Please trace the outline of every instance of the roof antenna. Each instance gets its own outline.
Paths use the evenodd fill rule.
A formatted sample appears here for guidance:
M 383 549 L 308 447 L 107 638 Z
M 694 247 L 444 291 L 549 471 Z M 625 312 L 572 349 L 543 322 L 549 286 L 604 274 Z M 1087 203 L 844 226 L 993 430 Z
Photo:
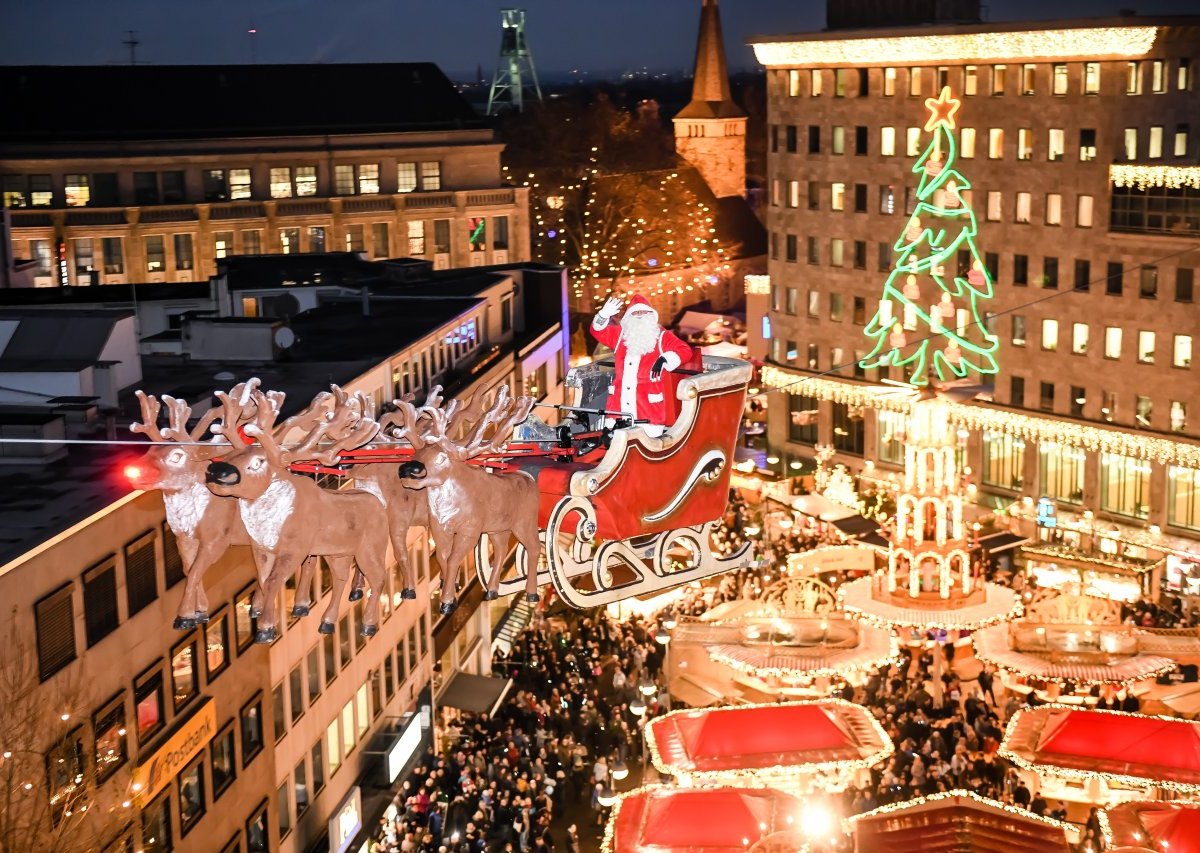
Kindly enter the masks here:
M 132 67 L 138 64 L 146 64 L 139 61 L 136 57 L 136 48 L 142 43 L 137 38 L 137 31 L 129 30 L 126 33 L 128 38 L 121 43 L 128 47 L 129 51 L 129 63 Z

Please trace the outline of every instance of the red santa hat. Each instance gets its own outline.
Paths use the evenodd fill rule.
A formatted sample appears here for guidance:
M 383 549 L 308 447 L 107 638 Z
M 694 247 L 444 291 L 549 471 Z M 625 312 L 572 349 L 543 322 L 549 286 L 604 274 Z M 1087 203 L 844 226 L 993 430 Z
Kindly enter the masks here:
M 627 309 L 627 313 L 648 313 L 653 314 L 657 322 L 658 313 L 644 296 L 640 294 L 635 294 L 630 301 Z

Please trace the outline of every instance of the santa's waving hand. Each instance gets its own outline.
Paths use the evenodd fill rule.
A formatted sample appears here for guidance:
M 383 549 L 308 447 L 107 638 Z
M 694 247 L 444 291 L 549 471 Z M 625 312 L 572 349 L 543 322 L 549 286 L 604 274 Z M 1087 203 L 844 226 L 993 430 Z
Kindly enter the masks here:
M 624 305 L 618 297 L 609 298 L 591 323 L 592 334 L 601 343 L 613 349 L 615 357 L 615 373 L 613 385 L 609 389 L 609 409 L 634 415 L 648 433 L 655 436 L 661 435 L 667 426 L 667 409 L 662 378 L 662 371 L 673 371 L 692 356 L 691 347 L 672 333 L 662 328 L 658 322 L 658 314 L 643 296 L 635 295 L 619 324 L 612 322 Z

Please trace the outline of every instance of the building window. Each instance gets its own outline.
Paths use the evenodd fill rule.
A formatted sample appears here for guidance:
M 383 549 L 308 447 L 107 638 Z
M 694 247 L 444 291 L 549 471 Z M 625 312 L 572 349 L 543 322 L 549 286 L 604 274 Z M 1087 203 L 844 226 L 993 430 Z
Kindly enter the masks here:
M 1128 61 L 1126 68 L 1126 82 L 1125 91 L 1127 95 L 1136 95 L 1141 93 L 1141 69 L 1140 62 L 1136 61 Z
M 1150 265 L 1142 265 L 1139 270 L 1139 297 L 1145 299 L 1155 299 L 1157 296 L 1158 282 L 1158 271 L 1156 266 Z
M 820 126 L 810 125 L 808 128 L 808 154 L 819 154 L 821 149 L 820 138 Z
M 89 176 L 85 174 L 67 174 L 64 179 L 65 187 L 65 202 L 67 207 L 85 207 L 89 205 L 91 198 Z
M 158 598 L 158 594 L 153 534 L 147 534 L 125 547 L 125 568 L 128 603 L 128 611 L 130 618 Z
M 1015 286 L 1027 286 L 1028 282 L 1028 256 L 1023 254 L 1015 254 L 1013 257 L 1013 282 Z
M 1073 289 L 1079 291 L 1088 291 L 1090 288 L 1090 261 L 1086 259 L 1076 259 L 1074 265 L 1074 278 Z
M 1017 152 L 1017 159 L 1026 161 L 1032 159 L 1033 145 L 1033 134 L 1031 129 L 1025 128 L 1018 129 Z
M 194 262 L 192 234 L 173 234 L 173 245 L 176 271 L 188 271 L 194 269 Z
M 884 410 L 879 410 L 877 414 L 878 456 L 880 461 L 899 465 L 904 463 L 904 442 L 908 424 L 908 416 L 903 413 Z
M 1048 351 L 1054 351 L 1057 349 L 1058 337 L 1058 321 L 1054 319 L 1042 319 L 1041 337 L 1042 349 Z
M 425 225 L 424 221 L 418 220 L 410 220 L 406 223 L 407 229 L 407 238 L 408 254 L 411 256 L 420 256 L 425 254 Z
M 339 196 L 346 196 L 355 194 L 357 186 L 355 178 L 355 168 L 353 165 L 343 164 L 334 166 L 335 178 L 335 194 Z
M 252 643 L 256 629 L 255 621 L 251 614 L 252 597 L 256 584 L 250 584 L 243 588 L 235 597 L 234 616 L 236 646 L 239 654 L 244 653 Z
M 1025 444 L 1023 440 L 1004 433 L 985 432 L 983 436 L 983 455 L 982 480 L 984 484 L 1005 489 L 1019 490 L 1023 487 L 1024 455 Z
M 134 172 L 134 202 L 139 205 L 155 205 L 159 203 L 160 198 L 157 172 Z
M 1190 59 L 1185 57 L 1177 59 L 1177 89 L 1180 91 L 1191 91 L 1190 63 Z
M 1068 66 L 1064 63 L 1057 63 L 1052 66 L 1052 91 L 1053 95 L 1060 96 L 1067 94 L 1068 86 Z
M 223 609 L 211 616 L 210 620 L 204 625 L 206 676 L 210 683 L 229 666 L 229 616 L 227 610 Z
M 883 96 L 888 97 L 894 96 L 896 87 L 897 71 L 896 67 L 885 67 L 883 70 Z
M 1189 125 L 1185 123 L 1181 123 L 1176 126 L 1173 142 L 1173 157 L 1185 157 L 1188 151 Z
M 1186 368 L 1190 367 L 1190 363 L 1192 356 L 1192 337 L 1189 335 L 1175 335 L 1173 343 L 1172 363 L 1174 367 Z
M 1163 155 L 1163 126 L 1152 126 L 1149 130 L 1148 149 L 1147 156 L 1151 159 L 1160 159 Z
M 134 683 L 134 691 L 135 713 L 139 746 L 146 744 L 151 737 L 162 728 L 165 722 L 163 682 L 161 659 L 137 677 Z
M 1163 60 L 1153 60 L 1151 63 L 1151 84 L 1152 92 L 1157 93 L 1165 93 L 1167 90 L 1167 81 L 1168 77 L 1166 67 L 1166 62 Z
M 995 96 L 1005 94 L 1006 88 L 1006 76 L 1007 68 L 1005 64 L 992 65 L 992 94 Z
M 1065 151 L 1065 130 L 1058 128 L 1050 128 L 1048 134 L 1048 159 L 1051 161 L 1060 161 L 1064 159 Z
M 798 258 L 798 243 L 796 235 L 788 233 L 785 237 L 785 261 L 790 262 L 796 262 Z
M 1101 63 L 1097 62 L 1086 62 L 1084 67 L 1083 86 L 1083 90 L 1084 94 L 1098 94 L 1100 90 L 1101 67 Z
M 831 153 L 835 155 L 843 155 L 845 151 L 845 128 L 841 126 L 834 126 L 832 129 Z
M 1096 160 L 1096 130 L 1092 128 L 1085 128 L 1079 130 L 1079 159 L 1084 162 Z
M 492 237 L 493 249 L 500 250 L 507 250 L 509 247 L 509 217 L 505 215 L 493 217 L 493 232 Z
M 811 69 L 809 74 L 810 80 L 810 97 L 819 97 L 823 91 L 823 72 L 819 69 Z
M 892 244 L 881 240 L 878 244 L 878 270 L 885 273 L 891 269 L 892 253 Z
M 1105 332 L 1104 357 L 1112 359 L 1119 359 L 1121 354 L 1122 340 L 1122 329 L 1119 327 L 1107 326 Z
M 262 705 L 261 693 L 243 706 L 240 713 L 241 735 L 242 767 L 246 767 L 263 748 Z
M 224 730 L 217 735 L 213 740 L 210 747 L 210 766 L 214 800 L 218 798 L 235 780 L 237 773 L 234 742 L 235 738 L 234 726 L 232 720 Z
M 101 784 L 126 762 L 128 756 L 126 724 L 125 693 L 121 691 L 93 715 L 93 728 L 95 735 L 95 751 L 94 755 L 97 784 Z
M 1172 400 L 1170 406 L 1169 413 L 1170 429 L 1174 432 L 1181 432 L 1185 430 L 1187 425 L 1187 402 Z
M 1149 513 L 1150 463 L 1146 461 L 1104 452 L 1101 456 L 1101 508 L 1106 511 L 1125 516 L 1143 519 L 1147 518 Z
M 1062 198 L 1061 194 L 1055 193 L 1049 193 L 1046 197 L 1046 206 L 1045 221 L 1046 225 L 1056 226 L 1061 225 L 1062 205 Z
M 292 179 L 292 172 L 290 167 L 272 167 L 269 172 L 270 178 L 270 197 L 276 199 L 292 197 L 293 192 Z
M 1039 480 L 1041 494 L 1053 499 L 1073 504 L 1083 503 L 1084 473 L 1086 454 L 1082 449 L 1047 442 L 1039 444 Z
M 1123 152 L 1125 161 L 1132 161 L 1137 159 L 1138 136 L 1138 132 L 1136 128 L 1125 128 L 1123 136 Z
M 836 182 L 831 185 L 831 210 L 836 211 L 840 211 L 844 210 L 845 183 Z
M 194 637 L 173 648 L 171 658 L 172 683 L 174 708 L 177 712 L 196 696 L 199 690 L 199 681 L 196 656 L 196 639 Z
M 180 833 L 184 837 L 188 832 L 205 814 L 205 801 L 203 771 L 203 759 L 196 761 L 179 775 L 179 797 Z
M 222 259 L 232 255 L 234 253 L 233 232 L 217 232 L 213 235 L 214 243 L 214 257 L 217 259 Z M 298 229 L 290 229 L 295 235 L 296 244 L 298 244 Z M 285 254 L 287 251 L 288 242 L 283 242 Z M 298 246 L 293 251 L 299 251 Z
M 415 191 L 417 187 L 417 164 L 412 162 L 402 162 L 398 164 L 398 178 L 397 191 L 400 193 L 407 193 Z
M 168 790 L 143 809 L 141 814 L 143 847 L 144 853 L 169 853 L 173 848 Z
M 124 274 L 125 270 L 125 257 L 121 250 L 121 238 L 100 238 L 100 249 L 104 262 L 104 275 L 117 276 Z
M 864 420 L 860 411 L 852 417 L 850 409 L 846 404 L 833 403 L 833 446 L 839 452 L 860 456 L 864 454 Z
M 1168 523 L 1176 527 L 1200 530 L 1200 470 L 1177 466 L 1169 466 L 1167 471 L 1168 485 Z
M 114 558 L 110 557 L 86 571 L 83 576 L 83 600 L 87 643 L 89 648 L 95 645 L 118 627 L 116 564 Z
M 1027 341 L 1026 324 L 1026 318 L 1021 315 L 1012 315 L 1012 328 L 1011 343 L 1015 346 L 1025 346 Z
M 225 169 L 203 170 L 202 178 L 204 198 L 206 202 L 224 201 L 229 198 L 229 187 Z
M 921 151 L 921 129 L 918 127 L 908 127 L 906 130 L 906 155 L 912 157 L 918 156 Z
M 249 199 L 252 197 L 251 174 L 250 169 L 241 168 L 229 170 L 229 198 L 232 200 L 238 200 Z
M 1135 399 L 1135 426 L 1142 427 L 1150 427 L 1152 422 L 1153 401 L 1149 396 L 1137 395 Z
M 959 153 L 962 158 L 969 159 L 975 157 L 976 141 L 976 132 L 975 128 L 965 127 L 960 130 L 960 149 Z
M 1077 216 L 1076 223 L 1077 227 L 1086 228 L 1092 227 L 1093 221 L 1093 196 L 1080 194 L 1077 199 Z
M 1031 193 L 1027 192 L 1017 192 L 1016 197 L 1015 215 L 1014 222 L 1021 224 L 1029 224 L 1031 215 Z
M 809 236 L 807 239 L 807 262 L 811 265 L 819 264 L 819 245 L 817 236 Z
M 76 655 L 72 593 L 74 588 L 68 583 L 38 601 L 34 607 L 36 626 L 40 681 L 44 681 L 73 661 Z
M 372 257 L 377 258 L 386 258 L 390 255 L 388 223 L 384 222 L 372 223 Z
M 421 187 L 422 191 L 437 191 L 442 189 L 441 164 L 439 161 L 423 161 L 420 165 Z
M 314 196 L 317 194 L 317 175 L 315 166 L 298 166 L 295 171 L 295 193 L 297 197 Z
M 1104 391 L 1102 397 L 1101 416 L 1103 420 L 1111 423 L 1116 419 L 1117 403 L 1115 392 Z
M 911 97 L 919 97 L 921 93 L 921 77 L 922 69 L 918 67 L 911 67 L 909 70 L 909 84 L 908 95 Z
M 1023 95 L 1031 95 L 1035 94 L 1036 69 L 1036 64 L 1028 63 L 1022 66 L 1021 73 L 1021 90 Z
M 868 127 L 864 126 L 855 126 L 855 156 L 866 156 L 869 152 Z
M 269 846 L 267 803 L 265 799 L 255 813 L 246 823 L 246 840 L 248 853 L 267 853 Z
M 1039 406 L 1042 410 L 1049 411 L 1054 411 L 1055 395 L 1055 386 L 1053 382 L 1046 382 L 1044 381 L 1040 383 Z
M 147 272 L 162 272 L 165 268 L 165 250 L 163 237 L 158 235 L 144 237 L 144 241 L 146 260 L 146 268 Z
M 867 212 L 867 184 L 854 184 L 854 211 L 857 213 L 863 213 Z
M 1072 327 L 1072 353 L 1077 354 L 1086 354 L 1087 350 L 1090 326 L 1086 323 L 1074 323 Z
M 841 238 L 831 238 L 830 245 L 830 265 L 836 267 L 840 267 L 844 266 L 844 240 Z
M 806 358 L 806 365 L 809 370 L 816 370 L 819 366 L 819 348 L 817 344 L 811 343 L 807 345 Z
M 332 634 L 327 634 L 322 636 L 322 642 L 324 658 L 325 676 L 326 685 L 331 684 L 336 677 L 338 672 L 336 652 L 336 643 Z
M 1042 285 L 1043 289 L 1057 289 L 1059 285 L 1059 265 L 1057 257 L 1045 257 L 1043 260 L 1043 268 Z
M 1123 292 L 1123 263 L 1111 261 L 1107 263 L 1106 286 L 1106 294 L 1111 295 L 1120 296 Z
M 1002 194 L 998 191 L 989 191 L 987 195 L 987 217 L 988 221 L 1000 221 L 1002 216 Z

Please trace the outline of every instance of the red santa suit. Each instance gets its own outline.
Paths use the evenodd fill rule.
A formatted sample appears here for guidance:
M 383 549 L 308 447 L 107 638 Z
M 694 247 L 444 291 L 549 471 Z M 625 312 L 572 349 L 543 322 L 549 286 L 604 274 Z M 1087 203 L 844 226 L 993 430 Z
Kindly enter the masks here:
M 609 316 L 602 313 L 595 316 L 590 331 L 598 341 L 614 350 L 615 358 L 615 373 L 613 385 L 609 389 L 608 409 L 633 414 L 638 419 L 660 427 L 650 433 L 661 433 L 663 427 L 668 427 L 666 399 L 662 373 L 652 379 L 653 368 L 659 358 L 663 358 L 662 371 L 673 371 L 691 357 L 691 347 L 669 331 L 659 328 L 656 341 L 648 351 L 640 354 L 631 351 L 627 343 L 627 332 Z M 631 301 L 625 315 L 652 315 L 657 326 L 657 314 L 644 297 L 637 295 Z

